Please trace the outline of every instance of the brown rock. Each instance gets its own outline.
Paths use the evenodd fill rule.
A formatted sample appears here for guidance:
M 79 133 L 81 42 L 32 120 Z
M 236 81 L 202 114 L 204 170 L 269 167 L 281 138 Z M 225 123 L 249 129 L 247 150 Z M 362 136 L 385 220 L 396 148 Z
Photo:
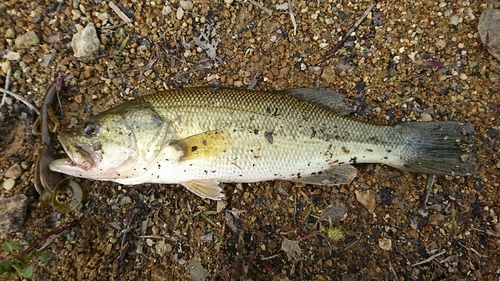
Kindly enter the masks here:
M 376 205 L 376 201 L 375 198 L 376 196 L 375 191 L 370 189 L 371 190 L 361 191 L 356 190 L 355 193 L 357 201 L 361 203 L 364 207 L 365 206 L 370 213 L 374 213 Z
M 479 20 L 478 26 L 478 30 L 481 40 L 490 54 L 496 58 L 500 60 L 500 9 L 494 9 L 490 7 L 483 11 Z
M 21 35 L 15 39 L 15 45 L 17 49 L 26 49 L 31 47 L 40 43 L 40 40 L 37 34 L 33 31 L 29 31 L 24 34 Z
M 10 167 L 5 173 L 5 177 L 15 179 L 19 178 L 21 175 L 22 174 L 21 167 L 18 163 L 16 163 Z

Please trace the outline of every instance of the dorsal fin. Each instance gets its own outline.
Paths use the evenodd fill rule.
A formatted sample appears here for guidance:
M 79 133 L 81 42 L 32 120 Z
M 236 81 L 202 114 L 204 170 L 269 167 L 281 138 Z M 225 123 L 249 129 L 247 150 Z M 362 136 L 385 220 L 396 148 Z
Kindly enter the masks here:
M 338 92 L 329 89 L 321 88 L 300 88 L 296 89 L 288 90 L 288 94 L 295 97 L 327 108 L 339 115 L 346 115 L 352 112 L 352 108 L 345 103 L 343 97 Z

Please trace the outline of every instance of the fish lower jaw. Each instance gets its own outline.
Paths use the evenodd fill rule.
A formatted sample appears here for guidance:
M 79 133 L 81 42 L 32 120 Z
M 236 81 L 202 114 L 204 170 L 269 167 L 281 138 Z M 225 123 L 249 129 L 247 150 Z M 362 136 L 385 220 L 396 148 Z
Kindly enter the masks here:
M 91 165 L 79 165 L 74 162 L 71 158 L 64 158 L 60 159 L 57 159 L 52 161 L 49 165 L 50 170 L 57 172 L 76 176 L 79 174 L 84 173 L 92 168 Z

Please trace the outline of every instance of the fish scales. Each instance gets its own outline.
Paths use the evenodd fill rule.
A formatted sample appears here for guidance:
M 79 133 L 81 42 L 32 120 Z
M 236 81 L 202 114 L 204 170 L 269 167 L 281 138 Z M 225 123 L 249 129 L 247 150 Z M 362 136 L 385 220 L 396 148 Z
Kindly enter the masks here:
M 470 130 L 471 124 L 456 122 L 411 122 L 390 126 L 376 125 L 347 118 L 348 107 L 337 93 L 322 89 L 298 89 L 268 92 L 222 88 L 205 87 L 171 90 L 141 97 L 99 114 L 87 121 L 83 126 L 61 136 L 60 140 L 70 159 L 54 160 L 51 169 L 72 175 L 102 180 L 110 180 L 125 184 L 156 183 L 180 183 L 199 196 L 214 199 L 223 198 L 218 182 L 252 182 L 279 179 L 326 185 L 349 183 L 356 175 L 356 169 L 350 164 L 363 163 L 381 163 L 405 170 L 424 173 L 459 175 L 468 175 L 473 171 L 474 165 L 460 160 L 463 150 L 459 143 L 464 131 Z M 123 148 L 128 143 L 131 149 Z
M 196 88 L 190 91 L 184 90 L 170 91 L 168 95 L 150 95 L 138 100 L 150 103 L 164 120 L 175 120 L 171 124 L 179 139 L 181 139 L 207 131 L 222 129 L 231 134 L 232 144 L 225 154 L 217 159 L 208 159 L 217 166 L 221 181 L 234 181 L 234 174 L 246 181 L 268 180 L 273 178 L 292 179 L 298 176 L 321 172 L 332 164 L 343 164 L 355 162 L 380 162 L 400 161 L 397 158 L 406 147 L 405 138 L 392 128 L 355 121 L 342 117 L 322 107 L 301 100 L 282 92 L 263 92 L 226 89 Z M 264 173 L 273 169 L 274 173 Z M 249 172 L 243 176 L 242 171 Z

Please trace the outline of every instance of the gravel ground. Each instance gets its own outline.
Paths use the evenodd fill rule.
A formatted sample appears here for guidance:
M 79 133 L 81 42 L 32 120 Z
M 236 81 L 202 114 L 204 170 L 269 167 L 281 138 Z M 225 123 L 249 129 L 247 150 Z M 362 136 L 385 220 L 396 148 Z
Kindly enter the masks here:
M 479 170 L 471 177 L 433 177 L 401 171 L 382 165 L 358 165 L 359 175 L 351 184 L 333 188 L 297 184 L 279 181 L 250 184 L 225 184 L 226 200 L 221 203 L 200 199 L 179 186 L 151 185 L 127 187 L 112 183 L 77 179 L 85 194 L 82 206 L 68 214 L 53 213 L 51 208 L 36 208 L 40 199 L 33 186 L 33 171 L 40 139 L 32 134 L 31 127 L 37 115 L 27 106 L 9 95 L 1 107 L 0 124 L 0 199 L 22 194 L 29 200 L 23 225 L 0 241 L 20 241 L 24 245 L 39 243 L 55 254 L 47 263 L 32 262 L 36 267 L 33 278 L 37 280 L 436 280 L 499 280 L 500 276 L 500 189 L 499 64 L 478 37 L 478 20 L 488 4 L 465 0 L 448 2 L 432 1 L 380 1 L 372 6 L 367 1 L 232 1 L 188 0 L 146 1 L 126 0 L 114 3 L 123 14 L 122 18 L 114 11 L 112 2 L 97 0 L 50 1 L 6 0 L 0 6 L 0 72 L 3 87 L 8 76 L 9 88 L 39 109 L 48 90 L 62 76 L 66 86 L 60 96 L 62 130 L 125 100 L 168 88 L 214 85 L 265 90 L 305 87 L 325 87 L 338 90 L 354 108 L 351 118 L 382 124 L 413 120 L 458 120 L 473 123 L 475 130 L 471 144 Z M 74 57 L 72 37 L 91 22 L 95 27 L 100 46 L 85 45 L 76 47 L 98 52 L 78 59 Z M 55 237 L 46 238 L 56 226 L 68 228 Z M 8 260 L 12 255 L 1 253 L 0 261 Z

